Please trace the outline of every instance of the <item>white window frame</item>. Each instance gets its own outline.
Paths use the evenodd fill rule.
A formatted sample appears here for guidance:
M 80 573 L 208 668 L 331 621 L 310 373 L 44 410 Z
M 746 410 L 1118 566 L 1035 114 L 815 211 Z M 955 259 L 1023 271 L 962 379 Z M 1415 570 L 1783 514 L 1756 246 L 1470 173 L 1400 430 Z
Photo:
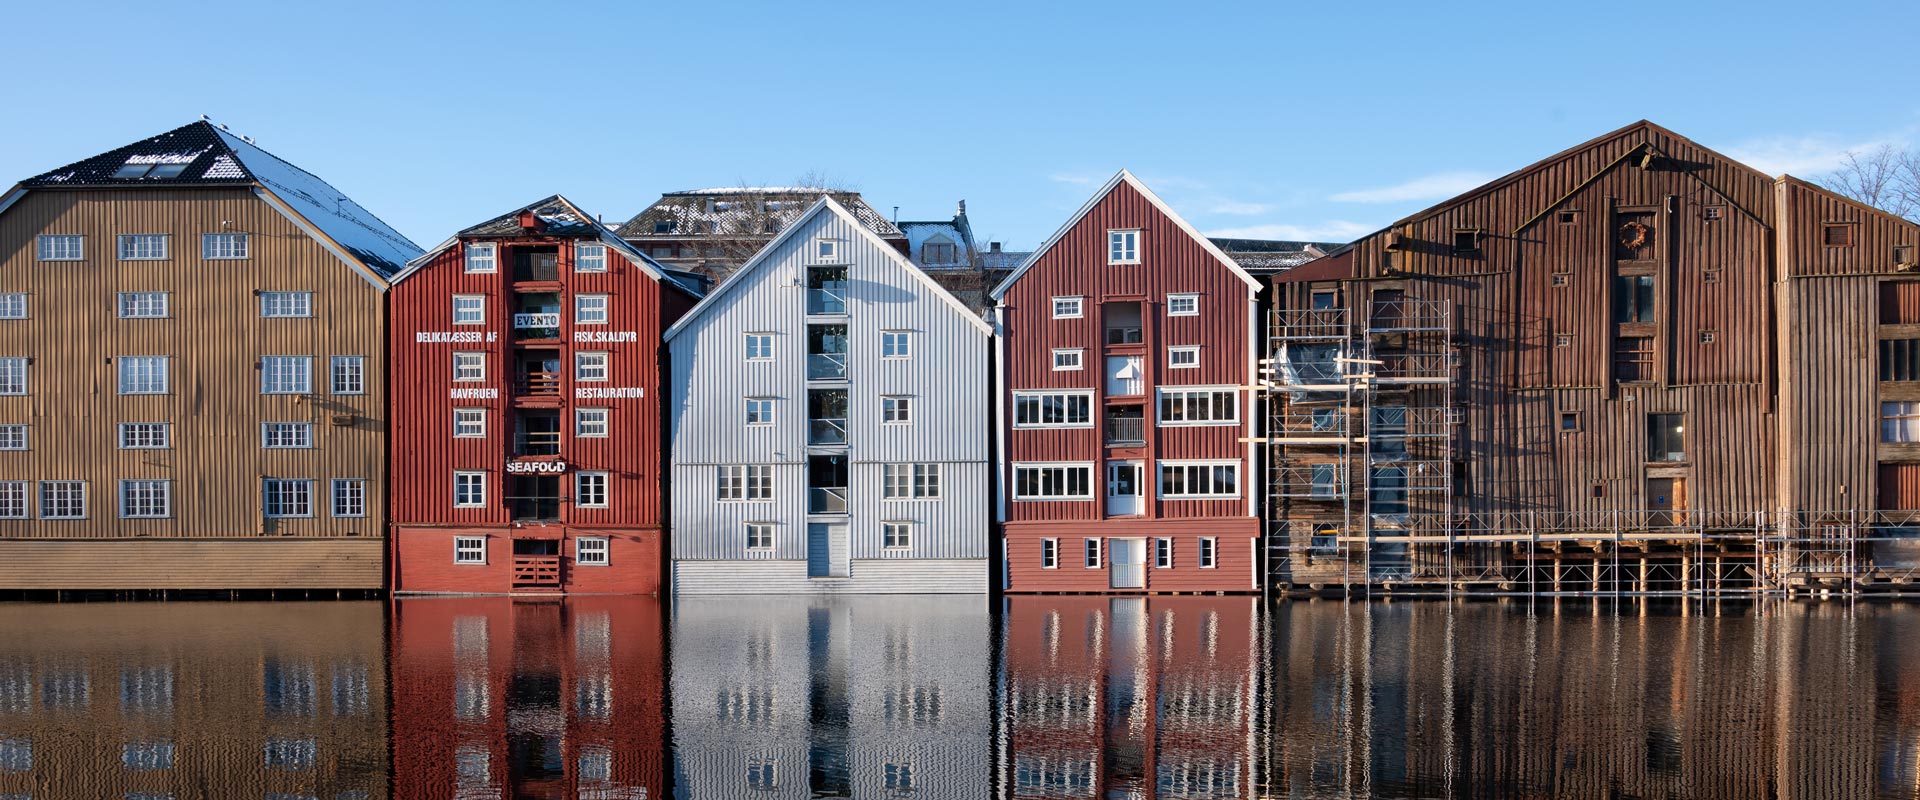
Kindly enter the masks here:
M 579 325 L 603 325 L 609 323 L 610 307 L 610 295 L 602 293 L 596 294 L 579 294 L 574 296 L 574 324 Z M 597 309 L 592 307 L 597 303 Z
M 163 422 L 123 422 L 118 424 L 118 449 L 136 450 L 155 449 L 171 449 L 171 424 Z M 157 444 L 153 434 L 158 431 Z
M 1084 369 L 1084 348 L 1057 348 L 1052 350 L 1052 371 L 1080 371 Z M 1063 366 L 1063 358 L 1069 358 L 1071 362 Z
M 1056 537 L 1045 537 L 1040 540 L 1041 546 L 1041 569 L 1058 569 L 1059 541 Z
M 716 501 L 721 502 L 764 502 L 772 499 L 772 466 L 763 464 L 749 465 L 716 465 Z
M 1058 296 L 1051 298 L 1051 319 L 1079 319 L 1084 317 L 1085 296 Z
M 904 395 L 886 395 L 881 397 L 882 403 L 882 425 L 909 425 L 912 421 L 912 397 Z
M 262 357 L 261 366 L 261 394 L 266 395 L 281 395 L 310 394 L 312 387 L 312 357 L 304 355 L 267 355 Z M 297 381 L 288 385 L 280 385 L 277 377 L 296 377 Z M 285 376 L 280 376 L 276 374 L 288 370 L 294 370 Z
M 1155 569 L 1172 569 L 1175 565 L 1175 540 L 1170 537 L 1157 537 L 1152 540 L 1154 544 Z
M 574 273 L 606 273 L 609 269 L 609 257 L 607 245 L 601 244 L 580 243 L 575 245 L 574 252 L 575 259 L 574 268 Z
M 314 445 L 313 423 L 290 421 L 268 421 L 261 423 L 261 448 L 266 449 L 312 449 Z M 276 439 L 283 442 L 290 441 L 296 443 L 276 443 Z M 292 439 L 287 438 L 286 434 L 292 434 Z
M 774 333 L 764 332 L 749 332 L 745 334 L 746 341 L 745 360 L 750 362 L 761 361 L 771 361 L 774 357 Z M 755 355 L 757 345 L 764 345 L 764 355 Z
M 457 294 L 452 296 L 452 324 L 457 326 L 462 325 L 484 325 L 486 321 L 486 296 L 474 294 Z
M 331 395 L 361 395 L 366 393 L 366 378 L 365 357 L 356 355 L 336 355 L 331 358 L 330 377 Z
M 882 360 L 903 360 L 911 358 L 912 348 L 912 332 L 904 330 L 882 330 L 881 356 Z
M 469 242 L 463 246 L 463 273 L 496 273 L 498 269 L 498 248 L 495 243 Z
M 30 449 L 30 426 L 22 423 L 0 425 L 0 451 L 26 451 Z
M 0 396 L 23 396 L 29 394 L 31 388 L 29 359 L 25 357 L 0 357 Z M 18 379 L 16 389 L 14 378 Z
M 116 383 L 117 395 L 165 395 L 170 393 L 170 357 L 164 356 L 141 355 L 137 356 L 120 356 L 115 359 Z M 149 381 L 142 382 L 141 374 L 143 365 L 150 368 L 157 365 L 158 383 L 157 388 Z
M 574 490 L 576 507 L 601 509 L 610 508 L 610 494 L 611 488 L 610 473 L 605 471 L 583 471 L 575 473 Z M 590 487 L 586 485 L 595 481 L 599 482 L 597 487 Z M 588 499 L 594 494 L 596 488 L 598 497 L 592 500 Z
M 367 514 L 367 480 L 358 478 L 341 478 L 332 480 L 331 503 L 332 516 L 336 518 L 365 518 Z M 357 506 L 357 513 L 352 509 Z
M 0 481 L 0 519 L 30 519 L 31 503 L 31 493 L 30 482 L 23 480 Z
M 120 292 L 117 296 L 116 312 L 119 319 L 163 319 L 170 318 L 170 292 Z M 153 313 L 152 307 L 146 302 L 158 297 L 157 313 Z
M 124 479 L 119 481 L 119 516 L 123 519 L 165 519 L 171 517 L 171 481 L 162 479 Z M 139 512 L 134 508 L 139 501 L 157 501 L 158 507 L 157 511 L 151 507 Z M 137 489 L 153 492 L 157 487 L 157 493 L 137 499 L 130 493 Z
M 487 508 L 489 494 L 488 473 L 481 471 L 456 470 L 453 474 L 453 508 Z M 478 499 L 463 499 L 464 495 L 472 494 L 464 489 L 477 490 Z
M 455 536 L 454 541 L 454 565 L 485 565 L 487 561 L 487 536 Z
M 463 407 L 455 407 L 453 411 L 453 429 L 452 437 L 457 438 L 485 438 L 487 429 L 487 409 L 483 408 Z M 472 427 L 471 432 L 463 432 L 463 425 Z
M 0 293 L 0 320 L 24 320 L 30 318 L 29 300 L 27 293 Z
M 1198 537 L 1198 552 L 1196 562 L 1198 569 L 1212 569 L 1217 568 L 1218 560 L 1218 543 L 1216 537 Z
M 85 236 L 76 234 L 41 234 L 36 237 L 36 248 L 37 260 L 59 262 L 83 261 L 85 257 Z M 69 244 L 72 252 L 67 252 Z
M 816 239 L 815 257 L 818 262 L 837 263 L 839 258 L 839 241 L 832 239 Z
M 1920 402 L 1904 401 L 1883 401 L 1880 405 L 1880 442 L 1893 444 L 1920 442 Z
M 574 538 L 575 549 L 574 560 L 575 566 L 592 567 L 610 567 L 610 538 L 602 536 L 583 536 Z
M 579 382 L 606 382 L 610 380 L 610 354 L 605 351 L 575 352 L 574 364 L 575 368 L 574 381 Z
M 771 551 L 774 546 L 774 535 L 775 523 L 755 521 L 745 523 L 745 539 L 746 549 L 750 551 Z M 757 539 L 763 543 L 756 543 Z
M 1142 238 L 1142 229 L 1108 229 L 1108 255 L 1107 264 L 1112 265 L 1136 265 L 1141 263 L 1140 247 Z
M 1169 346 L 1168 351 L 1168 369 L 1196 369 L 1200 367 L 1200 353 L 1201 347 L 1196 345 L 1185 345 L 1181 346 Z M 1182 363 L 1182 356 L 1191 357 L 1187 363 Z
M 201 236 L 202 258 L 206 260 L 245 260 L 250 258 L 250 236 L 246 233 L 203 233 Z
M 38 482 L 39 518 L 45 520 L 84 520 L 88 518 L 89 492 L 88 481 L 60 479 L 58 480 L 42 480 Z M 57 515 L 48 513 L 53 493 L 71 491 L 77 489 L 77 513 L 61 514 Z M 68 501 L 73 498 L 63 498 Z
M 1243 404 L 1238 387 L 1230 386 L 1180 386 L 1157 386 L 1154 407 L 1156 425 L 1160 427 L 1205 426 L 1231 426 L 1240 424 L 1240 408 Z M 1206 394 L 1211 409 L 1212 394 L 1227 393 L 1234 397 L 1234 413 L 1231 419 L 1208 419 L 1204 420 L 1184 419 L 1167 419 L 1165 415 L 1166 401 L 1169 395 L 1181 395 L 1191 401 L 1191 395 Z
M 1172 293 L 1167 296 L 1167 316 L 1174 317 L 1199 316 L 1200 311 L 1200 295 L 1196 293 Z M 1185 302 L 1191 306 L 1183 310 L 1179 306 Z
M 1014 429 L 1055 429 L 1088 428 L 1094 427 L 1093 401 L 1095 392 L 1090 389 L 1067 389 L 1063 390 L 1023 390 L 1013 392 Z M 1060 396 L 1070 413 L 1073 398 L 1083 398 L 1087 418 L 1082 422 L 1044 422 L 1046 400 L 1048 396 Z M 1036 422 L 1022 422 L 1020 414 L 1022 398 L 1041 398 L 1039 408 L 1042 421 Z M 1064 414 L 1070 419 L 1071 413 Z
M 117 237 L 117 251 L 120 261 L 163 261 L 169 259 L 170 239 L 169 234 L 122 234 Z M 149 246 L 158 242 L 157 256 Z
M 312 291 L 262 291 L 259 296 L 260 300 L 260 318 L 265 319 L 312 318 Z
M 486 352 L 460 351 L 452 353 L 452 381 L 457 382 L 482 382 L 486 380 Z
M 1093 478 L 1094 466 L 1093 462 L 1015 462 L 1012 468 L 1013 497 L 1016 502 L 1075 502 L 1092 501 L 1096 494 Z M 1085 494 L 1027 494 L 1022 491 L 1021 474 L 1023 470 L 1042 470 L 1041 481 L 1045 484 L 1047 471 L 1060 470 L 1059 480 L 1062 488 L 1066 488 L 1070 482 L 1070 475 L 1073 470 L 1085 470 Z
M 584 407 L 575 409 L 575 423 L 574 436 L 578 438 L 608 438 L 611 434 L 611 409 L 604 407 Z
M 910 550 L 913 546 L 915 523 L 911 521 L 882 521 L 882 544 L 884 550 L 901 551 Z
M 882 498 L 891 501 L 914 501 L 937 500 L 941 495 L 941 465 L 937 463 L 887 463 L 882 465 Z
M 310 518 L 314 517 L 313 500 L 314 481 L 310 479 L 282 479 L 268 478 L 262 480 L 262 513 L 264 517 L 276 519 L 287 518 Z M 290 513 L 287 507 L 289 501 L 300 499 L 295 495 L 287 492 L 298 489 L 304 492 L 305 513 Z M 276 489 L 285 496 L 278 502 L 282 507 L 282 511 L 274 512 Z
M 1083 563 L 1087 569 L 1101 569 L 1104 565 L 1104 544 L 1101 538 L 1088 537 L 1083 539 Z
M 1241 462 L 1237 460 L 1161 460 L 1156 465 L 1155 477 L 1157 494 L 1162 500 L 1227 500 L 1238 499 L 1243 495 Z M 1171 494 L 1167 488 L 1166 471 L 1170 469 L 1187 471 L 1202 468 L 1209 488 L 1216 488 L 1215 470 L 1221 467 L 1231 467 L 1235 491 L 1229 494 L 1212 491 L 1203 493 L 1186 491 L 1184 474 L 1181 480 L 1181 491 Z
M 745 399 L 746 407 L 746 426 L 759 427 L 775 425 L 776 405 L 775 397 L 749 397 Z

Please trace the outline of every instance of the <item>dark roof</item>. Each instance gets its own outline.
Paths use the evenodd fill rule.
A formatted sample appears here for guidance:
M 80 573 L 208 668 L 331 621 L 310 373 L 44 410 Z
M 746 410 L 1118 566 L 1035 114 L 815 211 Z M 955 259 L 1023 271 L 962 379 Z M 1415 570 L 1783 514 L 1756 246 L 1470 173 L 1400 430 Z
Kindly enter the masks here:
M 981 253 L 982 269 L 989 271 L 1011 271 L 1017 268 L 1033 255 L 1032 251 L 1001 251 L 997 252 L 989 250 Z
M 1246 271 L 1257 274 L 1270 274 L 1288 270 L 1313 260 L 1344 246 L 1334 243 L 1224 238 L 1210 238 L 1212 242 Z
M 261 186 L 365 265 L 384 277 L 391 277 L 422 252 L 421 248 L 323 180 L 204 120 L 64 166 L 20 182 L 26 189 L 122 188 L 133 186 Z
M 531 211 L 544 225 L 540 233 L 553 236 L 597 236 L 601 228 L 594 219 L 560 195 L 554 195 L 460 231 L 458 237 L 518 237 L 526 234 L 519 224 L 518 217 L 522 212 Z
M 871 206 L 856 192 L 800 187 L 738 187 L 704 189 L 665 193 L 659 200 L 616 229 L 619 235 L 630 240 L 642 240 L 652 237 L 680 239 L 692 236 L 771 237 L 779 231 L 765 231 L 765 220 L 776 220 L 781 231 L 790 225 L 822 195 L 830 196 L 846 208 L 864 225 L 882 238 L 904 238 L 903 232 Z M 668 223 L 669 232 L 656 232 L 659 223 Z M 770 204 L 764 212 L 761 203 Z

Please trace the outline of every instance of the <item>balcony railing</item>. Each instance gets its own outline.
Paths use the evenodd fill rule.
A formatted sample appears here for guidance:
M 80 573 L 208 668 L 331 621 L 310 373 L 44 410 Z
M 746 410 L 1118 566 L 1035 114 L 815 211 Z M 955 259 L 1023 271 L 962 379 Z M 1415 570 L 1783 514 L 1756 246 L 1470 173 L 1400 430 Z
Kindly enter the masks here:
M 846 357 L 845 353 L 820 353 L 808 355 L 808 379 L 813 380 L 826 380 L 845 379 L 847 375 Z
M 515 394 L 521 396 L 559 396 L 561 388 L 561 374 L 552 372 L 536 372 L 523 374 L 515 383 Z
M 847 487 L 810 487 L 809 492 L 808 514 L 838 514 L 847 513 L 849 508 Z
M 807 313 L 818 315 L 841 315 L 846 313 L 846 292 L 844 288 L 814 288 L 807 291 Z
M 530 432 L 521 432 L 516 436 L 513 451 L 515 456 L 551 456 L 560 454 L 562 434 L 558 431 L 532 431 Z
M 550 282 L 559 280 L 559 269 L 557 261 L 553 262 L 531 263 L 516 264 L 513 273 L 513 280 L 520 282 Z
M 1138 344 L 1143 342 L 1143 329 L 1138 326 L 1127 327 L 1123 326 L 1115 326 L 1106 328 L 1106 345 Z
M 515 329 L 545 329 L 558 328 L 560 324 L 560 314 L 556 312 L 537 312 L 533 313 L 517 313 L 513 315 L 512 324 Z
M 809 424 L 809 445 L 843 445 L 847 443 L 846 419 L 810 419 Z
M 1144 445 L 1145 420 L 1141 418 L 1115 418 L 1106 419 L 1105 443 L 1110 446 L 1133 446 Z
M 517 587 L 551 586 L 556 587 L 560 584 L 560 555 L 515 555 L 514 561 L 513 584 Z

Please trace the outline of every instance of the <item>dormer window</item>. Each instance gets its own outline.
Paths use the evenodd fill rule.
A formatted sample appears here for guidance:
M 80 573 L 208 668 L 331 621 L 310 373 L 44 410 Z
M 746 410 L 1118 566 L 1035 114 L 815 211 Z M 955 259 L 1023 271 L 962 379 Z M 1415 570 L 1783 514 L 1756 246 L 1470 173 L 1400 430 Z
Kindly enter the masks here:
M 922 247 L 922 259 L 924 263 L 931 265 L 946 265 L 956 263 L 956 247 L 954 243 L 944 239 L 925 242 Z
M 672 233 L 674 229 L 674 222 L 671 220 L 659 220 L 654 223 L 653 232 L 656 234 L 665 234 Z
M 498 265 L 496 245 L 492 243 L 469 243 L 466 247 L 465 254 L 464 271 L 468 273 L 496 273 Z
M 1139 246 L 1141 230 L 1108 230 L 1109 242 L 1109 264 L 1140 264 Z

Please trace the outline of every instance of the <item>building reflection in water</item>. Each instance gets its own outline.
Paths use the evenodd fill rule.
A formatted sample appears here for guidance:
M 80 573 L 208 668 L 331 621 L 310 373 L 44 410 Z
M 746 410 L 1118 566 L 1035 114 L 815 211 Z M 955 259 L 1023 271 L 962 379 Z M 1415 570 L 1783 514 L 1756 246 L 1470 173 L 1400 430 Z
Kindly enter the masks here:
M 1118 798 L 1240 798 L 1255 796 L 1261 632 L 1258 600 L 1244 597 L 1012 597 L 1005 599 L 1002 795 L 1012 798 L 1113 797 Z
M 129 798 L 270 797 L 369 800 L 388 796 L 386 677 L 381 603 L 0 604 L 0 798 Z
M 978 596 L 681 598 L 673 611 L 673 723 L 676 796 L 686 798 L 912 797 L 921 800 L 989 797 L 991 742 L 991 646 L 986 600 Z
M 392 636 L 395 796 L 401 798 L 583 798 L 593 800 L 641 800 L 665 796 L 664 646 L 660 602 L 652 597 L 577 596 L 531 600 L 502 597 L 410 598 L 393 602 Z

